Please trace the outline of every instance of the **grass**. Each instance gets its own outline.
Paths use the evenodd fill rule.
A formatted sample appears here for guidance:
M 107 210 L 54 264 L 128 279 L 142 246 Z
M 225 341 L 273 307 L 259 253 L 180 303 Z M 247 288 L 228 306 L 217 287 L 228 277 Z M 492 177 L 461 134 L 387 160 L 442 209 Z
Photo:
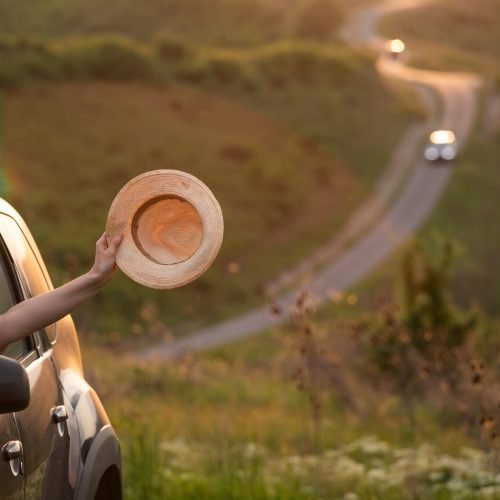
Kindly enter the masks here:
M 382 21 L 380 27 L 382 32 L 391 38 L 400 37 L 406 41 L 411 55 L 411 63 L 417 66 L 443 70 L 462 71 L 466 70 L 477 72 L 498 83 L 500 79 L 500 67 L 499 63 L 500 47 L 498 40 L 498 24 L 500 20 L 500 6 L 498 0 L 482 0 L 472 3 L 465 0 L 448 0 L 438 3 L 432 3 L 423 7 L 391 15 Z
M 207 356 L 190 357 L 173 364 L 154 363 L 147 366 L 138 365 L 126 356 L 120 356 L 121 362 L 116 364 L 116 352 L 104 350 L 89 343 L 84 344 L 87 378 L 99 393 L 118 431 L 131 432 L 130 423 L 136 428 L 143 424 L 166 440 L 180 439 L 215 446 L 222 441 L 238 443 L 255 442 L 280 454 L 314 452 L 311 436 L 309 408 L 306 397 L 295 386 L 289 375 L 295 355 L 279 342 L 269 355 L 248 356 L 247 350 L 262 353 L 273 341 L 263 336 L 215 351 Z M 378 394 L 379 404 L 370 410 L 369 417 L 347 407 L 343 401 L 333 394 L 326 405 L 322 442 L 323 449 L 347 445 L 361 435 L 375 434 L 397 446 L 413 445 L 426 441 L 435 442 L 448 451 L 456 452 L 461 446 L 472 444 L 462 432 L 457 436 L 456 427 L 445 430 L 435 423 L 440 421 L 439 411 L 422 406 L 418 411 L 419 423 L 418 429 L 407 419 L 399 402 L 389 395 Z M 362 388 L 356 397 L 363 398 L 367 393 Z M 345 334 L 339 327 L 339 335 Z
M 75 0 L 63 3 L 57 0 L 50 0 L 43 5 L 33 2 L 25 2 L 15 5 L 6 1 L 1 1 L 0 8 L 2 12 L 1 31 L 7 34 L 27 34 L 48 37 L 57 37 L 71 35 L 105 33 L 120 33 L 133 37 L 148 40 L 157 33 L 165 31 L 181 34 L 202 43 L 226 43 L 230 40 L 234 43 L 246 44 L 273 39 L 280 35 L 286 11 L 284 2 L 276 1 L 271 2 L 242 0 L 233 1 L 229 0 L 200 1 L 186 0 L 182 2 L 171 0 L 138 3 L 128 0 L 121 0 L 111 3 L 100 0 L 83 1 Z
M 323 37 L 334 38 L 336 29 L 347 11 L 353 7 L 362 4 L 365 0 L 350 1 L 340 0 L 333 2 L 321 0 L 302 0 L 293 4 L 283 0 L 164 0 L 138 3 L 131 0 L 117 0 L 111 3 L 103 0 L 71 0 L 64 2 L 57 0 L 48 0 L 42 4 L 31 0 L 13 3 L 6 0 L 0 0 L 0 32 L 11 35 L 26 35 L 53 38 L 71 35 L 91 35 L 107 33 L 118 33 L 138 39 L 149 41 L 157 34 L 165 32 L 179 35 L 197 43 L 221 46 L 254 46 L 290 37 L 316 37 L 319 31 Z
M 487 93 L 483 100 L 484 112 L 479 118 L 472 136 L 464 151 L 453 164 L 454 172 L 444 193 L 426 223 L 416 236 L 421 240 L 431 253 L 435 253 L 444 239 L 454 241 L 458 247 L 458 254 L 453 276 L 452 291 L 454 298 L 461 307 L 476 306 L 492 319 L 498 319 L 500 310 L 500 291 L 495 274 L 490 271 L 498 267 L 499 232 L 496 228 L 497 206 L 496 194 L 500 186 L 500 173 L 496 167 L 498 155 L 500 154 L 498 117 L 496 126 L 487 123 L 484 115 L 490 103 Z M 396 279 L 397 269 L 393 262 L 398 261 L 404 249 L 396 252 L 390 260 L 384 263 L 369 277 L 354 287 L 353 291 L 361 297 L 360 311 L 364 308 L 372 309 L 377 306 L 377 296 L 386 301 L 391 292 L 391 285 Z
M 388 158 L 402 128 L 413 114 L 378 81 L 368 59 L 360 58 L 345 81 L 332 86 L 318 81 L 304 83 L 275 87 L 269 84 L 254 92 L 230 88 L 220 97 L 184 87 L 149 84 L 96 83 L 65 85 L 37 85 L 7 94 L 4 109 L 4 155 L 14 203 L 30 224 L 58 284 L 90 264 L 93 241 L 102 230 L 110 201 L 127 180 L 143 171 L 158 168 L 175 168 L 192 172 L 208 184 L 221 203 L 226 220 L 226 234 L 220 257 L 210 272 L 189 287 L 167 294 L 147 290 L 120 276 L 93 305 L 82 310 L 79 318 L 85 326 L 87 317 L 102 330 L 126 334 L 145 330 L 140 311 L 152 302 L 158 318 L 170 325 L 181 321 L 189 326 L 223 317 L 260 301 L 259 291 L 266 281 L 307 253 L 337 229 L 364 194 Z M 387 127 L 365 127 L 368 115 L 383 121 Z M 342 65 L 350 58 L 348 49 L 336 56 Z M 232 275 L 228 270 L 235 260 L 242 271 Z M 268 56 L 260 53 L 250 59 L 264 62 Z M 284 65 L 286 71 L 293 71 L 293 66 Z M 281 49 L 268 54 L 282 54 Z
M 456 421 L 437 409 L 423 404 L 416 408 L 413 419 L 409 419 L 397 398 L 381 391 L 369 395 L 363 387 L 371 384 L 359 379 L 355 397 L 377 400 L 366 415 L 348 408 L 332 393 L 325 406 L 321 448 L 317 450 L 312 441 L 308 400 L 289 377 L 294 355 L 280 337 L 268 334 L 219 349 L 207 355 L 186 358 L 175 363 L 138 365 L 121 354 L 84 342 L 87 379 L 98 391 L 122 442 L 126 498 L 249 498 L 270 499 L 342 497 L 348 493 L 356 493 L 358 499 L 405 498 L 416 492 L 426 498 L 454 498 L 453 487 L 467 494 L 466 498 L 481 498 L 482 488 L 494 483 L 496 477 L 488 475 L 488 457 L 482 454 Z M 343 334 L 342 327 L 337 326 L 339 335 Z M 351 370 L 347 363 L 341 370 Z
M 490 270 L 498 268 L 499 262 L 498 250 L 500 239 L 495 220 L 498 212 L 496 194 L 500 188 L 500 173 L 497 167 L 497 159 L 500 152 L 500 135 L 498 129 L 493 136 L 485 136 L 480 130 L 476 133 L 462 158 L 456 164 L 456 171 L 444 196 L 438 205 L 423 233 L 422 237 L 430 242 L 438 233 L 441 237 L 454 239 L 462 245 L 462 254 L 454 281 L 454 293 L 460 304 L 476 303 L 493 317 L 498 317 L 500 310 L 500 290 L 498 281 Z

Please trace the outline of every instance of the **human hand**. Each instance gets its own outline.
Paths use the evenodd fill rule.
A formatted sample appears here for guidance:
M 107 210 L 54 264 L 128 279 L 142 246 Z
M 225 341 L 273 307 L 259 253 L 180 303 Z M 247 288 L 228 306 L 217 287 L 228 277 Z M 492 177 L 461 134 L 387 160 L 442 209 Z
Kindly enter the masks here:
M 99 287 L 105 286 L 112 278 L 116 270 L 116 255 L 123 238 L 123 234 L 114 238 L 109 243 L 104 232 L 103 235 L 96 241 L 96 249 L 95 260 L 90 273 L 95 279 Z

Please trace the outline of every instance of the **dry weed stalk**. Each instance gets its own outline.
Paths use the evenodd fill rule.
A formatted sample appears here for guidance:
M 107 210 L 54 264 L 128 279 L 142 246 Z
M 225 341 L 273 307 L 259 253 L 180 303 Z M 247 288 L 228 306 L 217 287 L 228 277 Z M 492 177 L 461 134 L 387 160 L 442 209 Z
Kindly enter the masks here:
M 321 437 L 327 397 L 328 393 L 333 393 L 349 407 L 355 409 L 360 410 L 359 406 L 341 370 L 343 359 L 331 347 L 331 332 L 318 324 L 314 319 L 316 299 L 307 291 L 303 290 L 298 296 L 294 304 L 286 312 L 276 304 L 271 304 L 271 310 L 273 314 L 281 316 L 287 314 L 288 328 L 279 332 L 279 338 L 287 348 L 286 352 L 294 355 L 291 361 L 290 376 L 295 385 L 305 396 L 310 408 L 313 448 L 318 451 L 321 447 Z

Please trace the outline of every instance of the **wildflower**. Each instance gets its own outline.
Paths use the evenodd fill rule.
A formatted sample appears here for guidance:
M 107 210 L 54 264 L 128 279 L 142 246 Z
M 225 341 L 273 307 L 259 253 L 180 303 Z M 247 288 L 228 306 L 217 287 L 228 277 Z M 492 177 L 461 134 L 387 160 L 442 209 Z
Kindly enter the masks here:
M 358 500 L 358 498 L 359 498 L 357 494 L 352 492 L 349 492 L 344 495 L 344 500 Z
M 385 482 L 387 478 L 387 475 L 385 470 L 380 468 L 373 468 L 375 469 L 370 469 L 367 474 L 367 477 L 369 481 L 380 482 Z

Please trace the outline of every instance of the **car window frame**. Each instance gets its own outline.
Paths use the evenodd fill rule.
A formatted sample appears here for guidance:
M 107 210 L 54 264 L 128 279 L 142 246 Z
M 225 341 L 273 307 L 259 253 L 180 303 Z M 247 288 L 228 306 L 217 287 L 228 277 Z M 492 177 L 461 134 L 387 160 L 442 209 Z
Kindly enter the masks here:
M 14 305 L 18 304 L 28 298 L 23 283 L 24 279 L 15 262 L 2 235 L 0 233 L 0 257 L 5 268 L 8 279 L 13 293 Z M 19 356 L 15 359 L 20 363 L 25 367 L 26 367 L 41 356 L 34 337 L 34 333 L 33 333 L 26 336 L 22 339 L 26 350 Z
M 44 284 L 42 293 L 53 291 L 54 287 L 39 251 L 28 228 L 22 219 L 20 220 L 8 213 L 4 212 L 0 212 L 0 216 L 8 220 L 9 223 L 15 226 L 15 232 L 19 232 L 24 247 L 29 250 L 27 258 L 32 260 L 36 263 L 36 267 Z M 58 324 L 57 321 L 40 329 L 32 334 L 34 342 L 38 351 L 40 356 L 49 351 L 56 345 L 58 337 Z M 18 260 L 11 255 L 9 248 L 8 242 L 4 239 L 10 262 L 16 270 L 16 274 L 22 290 L 22 294 L 25 301 L 41 293 L 35 295 L 29 274 L 22 265 L 18 264 Z M 47 329 L 49 326 L 53 327 L 53 335 L 49 336 Z M 12 234 L 12 230 L 8 230 L 8 235 Z M 33 277 L 35 282 L 40 278 Z

